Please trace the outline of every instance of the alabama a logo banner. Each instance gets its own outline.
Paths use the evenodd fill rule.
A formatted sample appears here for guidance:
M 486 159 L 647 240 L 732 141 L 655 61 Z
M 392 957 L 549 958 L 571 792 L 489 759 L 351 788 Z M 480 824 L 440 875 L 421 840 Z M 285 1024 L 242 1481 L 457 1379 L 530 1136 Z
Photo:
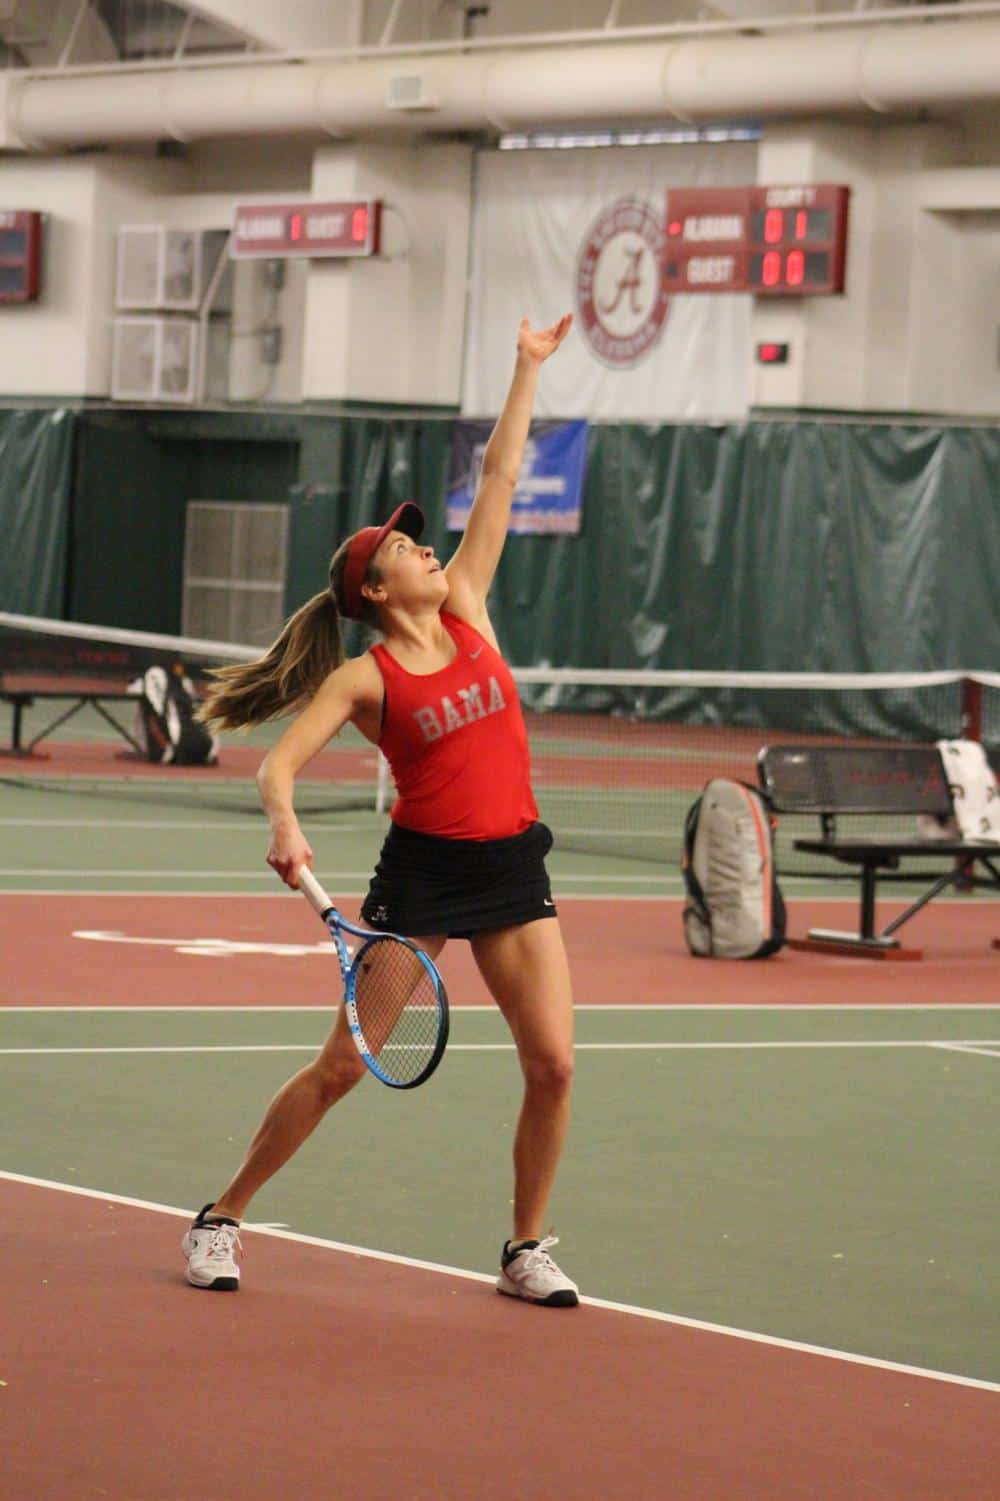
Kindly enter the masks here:
M 585 467 L 588 425 L 584 420 L 561 423 L 537 423 L 532 425 L 513 499 L 509 531 L 515 533 L 542 533 L 577 534 L 581 530 L 583 477 Z M 464 530 L 481 474 L 483 456 L 492 427 L 492 423 L 459 421 L 454 423 L 447 507 L 447 529 Z
M 660 338 L 671 304 L 661 285 L 660 268 L 663 246 L 662 217 L 643 200 L 627 196 L 602 209 L 581 242 L 574 279 L 574 294 L 579 328 L 599 360 L 614 367 L 626 368 L 643 359 Z
M 619 421 L 737 421 L 749 413 L 752 363 L 752 298 L 744 293 L 666 297 L 662 285 L 663 206 L 667 187 L 733 186 L 757 181 L 756 144 L 733 143 L 657 147 L 483 152 L 479 155 L 462 410 L 467 417 L 490 417 L 501 409 L 509 382 L 515 331 L 522 316 L 543 327 L 568 309 L 575 312 L 575 327 L 540 381 L 535 409 L 537 416 Z

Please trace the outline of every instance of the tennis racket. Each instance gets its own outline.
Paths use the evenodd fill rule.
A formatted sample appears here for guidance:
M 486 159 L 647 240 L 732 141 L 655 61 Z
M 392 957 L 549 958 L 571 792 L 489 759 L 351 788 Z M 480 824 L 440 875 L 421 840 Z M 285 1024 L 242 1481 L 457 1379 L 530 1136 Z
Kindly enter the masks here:
M 439 1066 L 449 1035 L 449 1007 L 443 979 L 429 956 L 404 937 L 370 932 L 347 921 L 338 912 L 309 868 L 303 865 L 298 874 L 298 886 L 327 927 L 337 952 L 344 984 L 344 1003 L 353 1039 L 367 1068 L 384 1084 L 397 1089 L 411 1089 L 425 1082 Z M 364 940 L 352 958 L 343 934 L 349 934 Z

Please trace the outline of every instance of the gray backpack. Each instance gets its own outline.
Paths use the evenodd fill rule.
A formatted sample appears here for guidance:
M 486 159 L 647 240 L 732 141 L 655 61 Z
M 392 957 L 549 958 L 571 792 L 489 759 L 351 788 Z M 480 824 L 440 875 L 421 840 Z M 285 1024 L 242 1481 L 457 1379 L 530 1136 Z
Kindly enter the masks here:
M 700 798 L 692 805 L 685 822 L 682 868 L 688 900 L 682 913 L 686 941 L 693 955 L 729 958 L 762 958 L 777 952 L 785 943 L 786 909 L 775 874 L 770 813 L 758 791 L 740 782 L 715 778 L 707 783 Z
M 216 765 L 218 760 L 218 737 L 194 717 L 198 704 L 191 680 L 180 663 L 175 663 L 168 669 L 158 666 L 149 667 L 141 677 L 129 684 L 129 691 L 138 697 L 136 733 L 149 762 L 178 765 Z

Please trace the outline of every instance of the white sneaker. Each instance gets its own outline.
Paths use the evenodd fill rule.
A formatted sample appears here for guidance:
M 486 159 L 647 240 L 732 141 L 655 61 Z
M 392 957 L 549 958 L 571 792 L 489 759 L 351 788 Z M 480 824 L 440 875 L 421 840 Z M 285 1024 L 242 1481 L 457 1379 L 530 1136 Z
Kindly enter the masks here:
M 235 1254 L 242 1250 L 238 1224 L 232 1221 L 221 1223 L 206 1223 L 202 1217 L 214 1206 L 208 1204 L 200 1213 L 182 1239 L 182 1250 L 187 1260 L 187 1280 L 196 1287 L 214 1290 L 239 1290 L 240 1273 Z
M 503 1246 L 501 1270 L 496 1285 L 498 1292 L 550 1307 L 573 1307 L 579 1303 L 578 1288 L 559 1268 L 548 1254 L 548 1248 L 558 1244 L 558 1237 L 549 1236 L 539 1241 L 529 1241 L 512 1253 L 509 1241 Z

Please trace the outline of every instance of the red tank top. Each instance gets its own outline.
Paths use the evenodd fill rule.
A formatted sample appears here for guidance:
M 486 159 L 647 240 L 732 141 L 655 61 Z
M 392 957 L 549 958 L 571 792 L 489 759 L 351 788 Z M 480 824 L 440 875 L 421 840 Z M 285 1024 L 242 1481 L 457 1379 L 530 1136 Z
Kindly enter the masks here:
M 370 648 L 384 681 L 385 697 L 379 746 L 390 763 L 399 794 L 390 814 L 395 823 L 418 832 L 459 839 L 493 839 L 517 835 L 537 820 L 538 814 L 530 785 L 530 766 L 527 734 L 512 674 L 495 648 L 471 625 L 443 610 L 441 620 L 457 648 L 457 656 L 447 667 L 428 675 L 414 675 L 402 667 L 381 644 Z

